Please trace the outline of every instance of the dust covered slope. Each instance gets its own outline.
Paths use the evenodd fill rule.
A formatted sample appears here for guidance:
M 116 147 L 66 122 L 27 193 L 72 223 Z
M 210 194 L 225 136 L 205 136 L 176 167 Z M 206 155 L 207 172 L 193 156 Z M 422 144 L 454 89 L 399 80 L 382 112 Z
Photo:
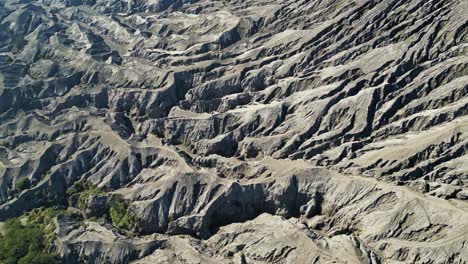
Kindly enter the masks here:
M 132 0 L 5 0 L 0 2 L 0 222 L 42 206 L 66 206 L 81 217 L 59 216 L 53 250 L 68 263 L 328 263 L 464 263 L 468 257 L 468 13 L 467 0 L 306 1 L 282 0 L 212 1 Z

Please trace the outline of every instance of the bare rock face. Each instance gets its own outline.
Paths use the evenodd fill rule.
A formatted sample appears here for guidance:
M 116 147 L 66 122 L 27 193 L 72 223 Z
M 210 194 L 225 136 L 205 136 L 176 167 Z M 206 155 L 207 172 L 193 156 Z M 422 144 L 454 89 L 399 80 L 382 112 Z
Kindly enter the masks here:
M 58 237 L 56 241 L 57 246 L 57 250 L 64 258 L 64 263 L 80 263 L 84 262 L 91 263 L 128 263 L 135 259 L 141 258 L 158 248 L 165 242 L 154 237 L 134 238 L 127 238 L 96 223 L 91 222 L 81 225 L 74 220 L 67 217 L 59 217 L 57 220 L 57 233 Z
M 220 1 L 122 0 L 0 0 L 0 222 L 41 206 L 66 205 L 84 217 L 84 222 L 65 215 L 57 218 L 53 250 L 67 263 L 465 263 L 468 258 L 468 35 L 468 2 L 463 0 L 313 1 L 277 0 Z M 18 183 L 27 178 L 30 183 L 25 189 Z

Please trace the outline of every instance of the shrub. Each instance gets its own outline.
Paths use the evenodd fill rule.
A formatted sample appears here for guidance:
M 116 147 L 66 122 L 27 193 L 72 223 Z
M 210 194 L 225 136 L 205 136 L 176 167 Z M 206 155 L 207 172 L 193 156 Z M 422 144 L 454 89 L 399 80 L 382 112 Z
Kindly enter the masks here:
M 44 232 L 44 244 L 46 248 L 50 248 L 55 238 L 55 232 L 54 234 L 55 227 L 54 218 L 60 215 L 67 215 L 71 213 L 69 211 L 61 210 L 55 207 L 50 207 L 48 208 L 40 208 L 34 209 L 30 212 L 26 214 L 25 221 L 27 225 L 40 225 Z
M 69 195 L 69 196 L 83 192 L 87 190 L 98 190 L 97 186 L 92 183 L 84 182 L 75 182 L 71 187 L 67 189 L 67 195 Z
M 63 211 L 61 211 L 54 209 L 39 210 L 37 209 L 21 218 L 16 218 L 8 220 L 5 224 L 5 235 L 0 237 L 0 263 L 10 264 L 32 264 L 60 263 L 58 258 L 56 256 L 46 253 L 49 247 L 48 242 L 48 236 L 53 233 L 53 228 L 55 228 L 52 219 Z M 25 219 L 23 221 L 19 219 Z
M 97 188 L 95 189 L 86 190 L 80 193 L 78 200 L 78 208 L 83 210 L 86 209 L 87 202 L 88 198 L 92 195 L 100 195 L 105 194 Z
M 69 196 L 82 192 L 87 189 L 89 189 L 88 184 L 85 182 L 75 182 L 71 187 L 66 190 L 68 196 Z
M 18 264 L 47 264 L 60 263 L 57 259 L 56 257 L 46 253 L 38 252 L 40 253 L 35 253 L 33 254 L 29 253 L 18 262 Z
M 101 195 L 105 193 L 101 191 L 92 183 L 80 182 L 76 182 L 74 185 L 67 190 L 67 195 L 70 196 L 77 194 L 79 194 L 78 202 L 77 207 L 82 210 L 86 209 L 86 204 L 89 197 L 89 196 L 94 195 Z
M 19 191 L 20 192 L 24 190 L 29 189 L 31 187 L 31 183 L 29 179 L 30 178 L 23 178 L 19 180 L 18 180 L 15 185 L 15 190 Z
M 27 227 L 23 226 L 18 219 L 11 219 L 6 222 L 5 227 L 5 233 L 4 237 L 0 240 L 0 263 L 17 263 L 30 252 L 33 253 L 37 252 L 42 246 L 43 231 L 39 227 L 35 226 L 31 226 Z
M 131 213 L 128 209 L 128 205 L 127 203 L 123 198 L 119 197 L 114 197 L 110 202 L 110 206 L 109 213 L 112 223 L 116 228 L 130 230 L 134 223 L 134 220 Z

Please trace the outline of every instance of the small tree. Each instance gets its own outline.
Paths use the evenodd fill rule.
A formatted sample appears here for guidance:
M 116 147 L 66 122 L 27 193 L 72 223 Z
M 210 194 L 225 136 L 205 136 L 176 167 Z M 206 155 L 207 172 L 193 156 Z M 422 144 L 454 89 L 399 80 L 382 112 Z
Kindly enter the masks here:
M 15 190 L 22 192 L 22 191 L 30 188 L 31 187 L 31 183 L 29 179 L 30 178 L 23 178 L 19 180 L 18 180 L 15 185 Z

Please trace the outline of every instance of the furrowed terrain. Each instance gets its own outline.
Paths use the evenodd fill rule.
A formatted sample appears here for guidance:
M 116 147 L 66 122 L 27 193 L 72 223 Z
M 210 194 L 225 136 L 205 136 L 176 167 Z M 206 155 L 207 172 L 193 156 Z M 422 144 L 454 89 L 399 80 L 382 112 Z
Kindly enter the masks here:
M 468 1 L 464 0 L 219 0 L 4 0 L 0 2 L 0 221 L 16 218 L 30 220 L 52 209 L 66 211 L 41 220 L 50 239 L 44 251 L 58 257 L 63 263 L 437 263 L 468 263 Z

